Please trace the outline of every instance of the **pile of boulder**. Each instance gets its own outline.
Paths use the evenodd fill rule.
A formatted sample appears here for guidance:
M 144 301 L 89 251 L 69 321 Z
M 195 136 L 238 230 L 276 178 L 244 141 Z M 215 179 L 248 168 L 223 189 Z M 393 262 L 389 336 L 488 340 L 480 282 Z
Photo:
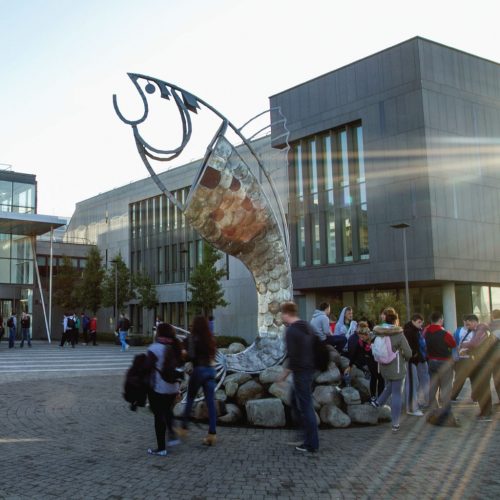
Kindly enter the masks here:
M 268 368 L 259 374 L 236 373 L 227 375 L 220 389 L 216 391 L 216 405 L 218 421 L 228 424 L 241 423 L 265 427 L 282 427 L 291 422 L 290 400 L 293 374 L 291 374 L 282 382 L 278 382 L 283 374 L 284 366 L 279 365 Z M 373 425 L 391 420 L 390 409 L 387 405 L 376 409 L 369 404 L 370 395 L 369 382 L 362 371 L 353 366 L 350 373 L 350 384 L 346 386 L 342 374 L 350 361 L 329 345 L 330 363 L 327 371 L 317 373 L 314 380 L 313 399 L 318 424 L 338 428 L 347 427 L 353 424 Z M 208 419 L 208 411 L 205 401 L 200 401 L 194 405 L 193 418 L 200 420 Z M 176 416 L 182 415 L 184 404 L 179 402 L 173 411 Z M 228 348 L 233 352 L 239 350 L 241 345 L 232 345 Z

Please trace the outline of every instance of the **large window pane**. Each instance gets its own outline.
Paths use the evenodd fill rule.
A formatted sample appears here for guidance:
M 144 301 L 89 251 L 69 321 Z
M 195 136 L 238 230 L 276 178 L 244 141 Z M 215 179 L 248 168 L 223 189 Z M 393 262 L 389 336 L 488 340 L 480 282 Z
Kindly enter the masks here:
M 11 236 L 8 234 L 0 234 L 0 258 L 10 258 L 11 254 Z
M 297 266 L 302 267 L 306 265 L 305 256 L 305 219 L 302 215 L 298 220 L 297 227 L 297 261 L 298 259 Z
M 21 183 L 13 182 L 13 212 L 19 212 L 24 213 L 33 211 L 35 204 L 35 186 L 32 184 Z
M 359 249 L 359 254 L 361 259 L 365 260 L 369 258 L 368 235 L 368 224 L 367 207 L 366 203 L 360 206 L 360 210 L 358 212 L 358 223 Z
M 500 287 L 491 287 L 491 294 L 492 310 L 496 310 L 494 309 L 500 310 Z
M 347 208 L 342 210 L 343 215 L 342 220 L 342 240 L 343 262 L 349 262 L 353 260 L 352 241 L 352 230 L 350 209 Z
M 342 197 L 342 201 L 345 207 L 351 205 L 350 182 L 349 167 L 347 147 L 347 133 L 345 130 L 340 133 L 341 155 L 341 177 Z
M 295 170 L 296 194 L 300 197 L 302 197 L 304 193 L 303 182 L 303 175 L 302 152 L 302 147 L 299 143 L 296 148 L 295 157 L 295 166 L 296 166 Z
M 324 162 L 325 174 L 325 190 L 333 193 L 333 189 L 334 175 L 333 170 L 332 147 L 332 143 L 330 135 L 326 135 L 323 139 Z
M 11 212 L 12 202 L 12 182 L 6 181 L 0 181 L 0 211 L 7 212 Z
M 485 286 L 477 286 L 473 285 L 471 288 L 472 294 L 472 300 L 473 314 L 476 314 L 479 318 L 481 322 L 489 322 L 490 318 L 490 306 L 489 287 Z
M 320 241 L 320 231 L 319 214 L 315 213 L 311 215 L 311 228 L 312 232 L 311 236 L 312 254 L 313 265 L 317 265 L 321 264 Z
M 10 283 L 10 259 L 6 259 L 0 258 L 0 283 Z
M 317 159 L 316 142 L 314 139 L 310 141 L 309 148 L 311 149 L 309 150 L 310 156 L 310 174 L 309 185 L 311 193 L 318 193 L 318 168 Z
M 335 216 L 334 212 L 327 212 L 327 240 L 328 260 L 328 264 L 336 264 L 336 250 L 335 227 Z

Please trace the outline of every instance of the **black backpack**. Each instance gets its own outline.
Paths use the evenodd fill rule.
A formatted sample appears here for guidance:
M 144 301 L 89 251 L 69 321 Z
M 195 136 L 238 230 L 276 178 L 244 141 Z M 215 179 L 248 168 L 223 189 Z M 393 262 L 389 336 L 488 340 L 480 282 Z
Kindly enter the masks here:
M 123 397 L 126 401 L 130 403 L 130 408 L 132 411 L 136 411 L 137 407 L 144 407 L 146 403 L 147 397 L 151 384 L 151 375 L 154 362 L 148 354 L 142 353 L 134 357 L 132 365 L 128 370 L 125 377 Z
M 182 381 L 184 377 L 184 362 L 181 355 L 181 348 L 177 339 L 173 344 L 165 346 L 166 348 L 163 365 L 161 370 L 158 370 L 164 381 L 169 383 L 173 383 Z
M 75 327 L 75 322 L 73 318 L 72 317 L 68 317 L 67 322 L 67 329 L 74 329 Z
M 7 327 L 11 328 L 14 327 L 14 321 L 12 317 L 9 317 L 7 321 Z
M 127 318 L 123 318 L 121 321 L 120 326 L 120 330 L 123 331 L 128 331 L 130 328 L 131 324 L 129 319 Z
M 314 363 L 316 369 L 322 372 L 327 371 L 330 362 L 330 358 L 329 351 L 325 343 L 320 340 L 319 336 L 315 334 L 310 325 L 308 323 L 308 331 L 309 335 L 312 335 L 313 339 L 312 344 L 313 342 Z

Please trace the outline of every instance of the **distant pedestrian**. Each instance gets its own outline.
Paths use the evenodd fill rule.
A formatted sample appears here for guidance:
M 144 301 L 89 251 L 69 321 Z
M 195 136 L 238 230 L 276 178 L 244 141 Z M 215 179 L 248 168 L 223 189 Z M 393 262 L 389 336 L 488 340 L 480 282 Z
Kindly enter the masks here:
M 95 315 L 90 319 L 89 324 L 89 343 L 92 343 L 94 347 L 98 344 L 96 344 L 97 322 L 97 318 Z
M 427 354 L 424 337 L 422 336 L 423 316 L 417 313 L 412 315 L 411 320 L 404 325 L 404 334 L 412 351 L 412 356 L 408 363 L 405 384 L 406 406 L 406 410 L 409 415 L 418 416 L 423 416 L 420 406 L 427 407 L 429 403 L 429 372 L 427 360 Z
M 303 431 L 303 443 L 296 447 L 297 451 L 314 453 L 319 450 L 319 440 L 317 423 L 312 398 L 312 387 L 314 375 L 316 370 L 314 352 L 315 334 L 311 325 L 299 318 L 297 305 L 293 302 L 283 302 L 281 306 L 281 316 L 284 323 L 287 327 L 285 334 L 285 338 L 289 363 L 287 368 L 285 368 L 279 382 L 284 381 L 289 374 L 293 372 L 293 386 L 292 405 L 297 411 L 301 420 Z
M 68 317 L 67 322 L 67 329 L 72 348 L 75 348 L 75 346 L 78 342 L 78 335 L 79 333 L 77 325 L 77 319 L 78 319 L 75 313 L 74 312 Z
M 81 314 L 81 322 L 83 338 L 83 345 L 87 345 L 88 341 L 89 341 L 88 336 L 89 330 L 90 318 L 83 311 Z
M 217 418 L 214 393 L 216 384 L 215 379 L 216 375 L 215 366 L 215 361 L 216 347 L 215 340 L 209 329 L 208 320 L 202 316 L 196 316 L 193 320 L 191 332 L 187 340 L 187 352 L 188 360 L 193 363 L 193 371 L 189 379 L 187 398 L 183 419 L 182 428 L 177 431 L 182 436 L 187 435 L 188 423 L 190 417 L 193 404 L 198 392 L 201 386 L 204 394 L 209 416 L 209 426 L 208 433 L 202 442 L 204 445 L 211 446 L 216 444 L 216 420 Z
M 129 349 L 129 346 L 126 340 L 127 335 L 131 325 L 129 320 L 126 315 L 122 313 L 119 320 L 117 327 L 117 333 L 118 333 L 121 345 L 121 351 L 123 352 Z
M 213 336 L 214 334 L 215 336 L 215 320 L 213 315 L 211 315 L 208 317 L 208 321 L 209 329 Z
M 385 404 L 389 397 L 391 397 L 391 411 L 392 431 L 397 433 L 400 429 L 400 421 L 402 406 L 403 383 L 406 373 L 406 362 L 412 357 L 412 351 L 406 339 L 403 334 L 403 330 L 399 325 L 399 319 L 397 313 L 391 308 L 387 308 L 383 314 L 384 320 L 383 324 L 374 328 L 374 333 L 376 337 L 372 349 L 375 360 L 378 362 L 380 371 L 384 379 L 385 383 L 384 392 L 374 401 L 370 401 L 373 406 L 378 407 Z M 380 356 L 383 350 L 383 357 Z
M 62 332 L 61 336 L 60 347 L 62 348 L 64 347 L 66 343 L 70 343 L 71 339 L 71 330 L 68 326 L 68 320 L 70 316 L 70 314 L 66 312 L 65 312 L 63 316 L 62 327 Z
M 467 327 L 466 315 L 463 319 L 463 326 L 457 328 L 454 334 L 454 337 L 457 347 L 453 349 L 452 355 L 454 362 L 453 371 L 454 369 L 454 378 L 452 388 L 451 401 L 457 401 L 467 379 L 470 378 L 474 367 L 474 362 L 471 355 L 467 351 L 462 349 L 462 344 L 473 339 L 475 332 Z M 472 391 L 471 398 L 474 401 L 478 401 Z
M 17 324 L 17 320 L 15 311 L 12 311 L 12 313 L 8 319 L 7 322 L 7 326 L 9 330 L 9 348 L 14 348 L 16 333 Z
M 80 329 L 81 325 L 80 317 L 75 313 L 73 313 L 73 318 L 75 323 L 74 330 L 74 339 L 76 344 L 78 344 L 79 340 Z
M 148 396 L 150 407 L 154 415 L 154 421 L 157 444 L 157 449 L 147 449 L 150 455 L 167 456 L 166 445 L 173 446 L 180 443 L 173 427 L 173 409 L 179 390 L 179 383 L 176 379 L 170 380 L 163 374 L 168 373 L 168 364 L 172 363 L 174 370 L 182 356 L 181 344 L 176 337 L 175 329 L 169 323 L 160 323 L 157 328 L 156 341 L 148 348 L 148 356 L 153 364 L 151 386 Z M 168 430 L 168 440 L 166 443 L 166 434 Z
M 430 386 L 429 399 L 431 411 L 427 418 L 429 422 L 439 425 L 456 425 L 456 422 L 451 413 L 451 396 L 453 372 L 452 353 L 452 349 L 456 347 L 456 343 L 452 335 L 443 328 L 444 319 L 442 313 L 438 312 L 433 312 L 430 317 L 431 323 L 425 330 L 425 337 L 428 359 L 430 379 Z
M 21 325 L 22 339 L 20 345 L 22 349 L 26 340 L 29 347 L 32 347 L 30 331 L 31 323 L 31 319 L 29 315 L 27 313 L 23 312 L 21 318 Z

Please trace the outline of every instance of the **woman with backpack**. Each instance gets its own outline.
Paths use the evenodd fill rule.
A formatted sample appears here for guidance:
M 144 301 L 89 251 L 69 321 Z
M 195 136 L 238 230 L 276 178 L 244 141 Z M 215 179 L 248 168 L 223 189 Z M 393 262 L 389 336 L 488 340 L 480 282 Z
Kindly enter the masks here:
M 216 384 L 215 379 L 216 374 L 215 367 L 215 362 L 216 346 L 214 338 L 210 331 L 208 321 L 205 317 L 201 316 L 194 317 L 191 333 L 188 338 L 187 343 L 188 358 L 193 364 L 193 371 L 189 380 L 187 399 L 183 420 L 182 428 L 177 432 L 182 436 L 186 436 L 188 422 L 194 401 L 200 387 L 202 386 L 209 415 L 209 428 L 207 436 L 203 440 L 203 444 L 209 446 L 215 445 L 216 441 L 216 425 L 215 388 Z
M 412 356 L 412 351 L 403 333 L 403 329 L 399 325 L 399 319 L 397 314 L 388 308 L 384 312 L 385 322 L 380 326 L 374 328 L 375 339 L 372 350 L 375 359 L 379 365 L 380 372 L 385 381 L 385 387 L 383 392 L 375 401 L 371 401 L 371 404 L 376 407 L 385 404 L 390 395 L 392 396 L 391 405 L 392 432 L 397 432 L 400 428 L 400 420 L 402 405 L 402 400 L 403 384 L 406 373 L 406 363 Z
M 166 375 L 177 367 L 182 357 L 182 350 L 180 341 L 176 337 L 175 329 L 169 323 L 160 323 L 157 328 L 156 341 L 148 348 L 148 357 L 151 361 L 152 366 L 151 383 L 148 397 L 151 409 L 154 415 L 154 421 L 157 444 L 157 449 L 148 448 L 148 453 L 152 455 L 163 456 L 167 455 L 166 445 L 172 446 L 180 443 L 173 428 L 173 409 L 179 389 L 179 383 L 175 378 L 170 378 Z M 166 433 L 168 429 L 168 440 L 166 443 Z

